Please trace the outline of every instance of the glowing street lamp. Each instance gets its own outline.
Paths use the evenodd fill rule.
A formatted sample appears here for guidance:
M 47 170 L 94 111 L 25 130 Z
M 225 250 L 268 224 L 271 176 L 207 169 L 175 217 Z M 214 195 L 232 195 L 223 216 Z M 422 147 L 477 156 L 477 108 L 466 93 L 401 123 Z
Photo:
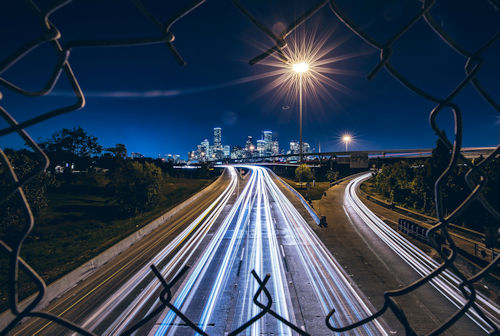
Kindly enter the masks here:
M 346 150 L 345 150 L 347 153 L 348 149 L 348 145 L 352 140 L 352 136 L 348 134 L 344 134 L 342 137 L 342 140 L 345 144 Z
M 299 76 L 299 110 L 300 130 L 299 151 L 299 161 L 301 164 L 303 157 L 302 158 L 303 153 L 302 128 L 302 108 L 303 110 L 302 103 L 302 77 L 303 73 L 307 72 L 309 68 L 309 67 L 308 63 L 304 62 L 299 62 L 301 63 L 297 63 L 293 64 L 292 68 Z
M 280 49 L 280 53 L 273 53 L 271 58 L 264 59 L 260 62 L 275 69 L 265 74 L 259 74 L 258 78 L 271 77 L 277 77 L 260 90 L 261 93 L 277 89 L 279 94 L 284 94 L 287 102 L 297 100 L 297 87 L 299 96 L 299 107 L 300 139 L 299 144 L 300 162 L 303 158 L 302 118 L 303 111 L 302 94 L 311 95 L 314 101 L 319 102 L 319 92 L 333 99 L 329 86 L 343 92 L 350 89 L 337 81 L 332 75 L 349 75 L 350 71 L 335 66 L 336 63 L 359 55 L 337 55 L 333 57 L 327 56 L 340 45 L 327 47 L 326 44 L 329 40 L 330 34 L 318 35 L 309 30 L 297 29 L 287 39 L 287 47 Z M 289 109 L 288 104 L 281 107 L 284 111 Z
M 293 70 L 298 73 L 302 73 L 307 71 L 309 67 L 309 65 L 305 62 L 301 62 L 299 63 L 293 64 Z

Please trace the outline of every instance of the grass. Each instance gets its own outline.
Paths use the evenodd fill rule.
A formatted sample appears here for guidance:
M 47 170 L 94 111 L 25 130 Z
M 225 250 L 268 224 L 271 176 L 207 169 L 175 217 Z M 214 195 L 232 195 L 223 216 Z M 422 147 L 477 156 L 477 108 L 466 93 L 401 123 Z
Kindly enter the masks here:
M 330 182 L 315 182 L 313 187 L 311 182 L 309 182 L 310 188 L 307 188 L 307 183 L 305 182 L 300 183 L 286 178 L 281 177 L 282 179 L 300 193 L 303 197 L 307 199 L 309 198 L 313 200 L 320 200 L 324 192 L 330 188 Z
M 50 283 L 71 271 L 121 240 L 211 183 L 211 179 L 195 179 L 169 178 L 166 190 L 159 205 L 155 209 L 130 218 L 121 218 L 114 201 L 113 197 L 102 192 L 103 186 L 92 189 L 78 188 L 67 188 L 48 193 L 49 204 L 36 219 L 36 226 L 23 245 L 21 256 L 42 276 L 46 283 Z M 5 270 L 0 273 L 0 311 L 7 309 L 7 258 L 3 253 L 0 263 L 1 268 Z M 21 282 L 22 296 L 26 297 L 34 292 L 34 287 L 26 282 L 25 276 L 21 273 Z
M 375 189 L 373 182 L 373 178 L 369 178 L 371 179 L 366 180 L 360 185 L 360 189 L 366 193 L 371 195 L 375 195 L 379 198 L 387 201 L 390 202 L 390 199 L 378 193 Z

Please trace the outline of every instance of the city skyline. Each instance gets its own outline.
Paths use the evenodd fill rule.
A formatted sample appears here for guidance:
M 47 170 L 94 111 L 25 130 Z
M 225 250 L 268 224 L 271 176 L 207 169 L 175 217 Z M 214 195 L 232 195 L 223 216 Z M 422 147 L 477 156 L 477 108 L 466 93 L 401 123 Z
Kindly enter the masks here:
M 262 130 L 259 139 L 254 140 L 253 135 L 247 135 L 244 143 L 228 145 L 223 143 L 222 127 L 213 127 L 213 145 L 210 145 L 210 139 L 206 138 L 198 144 L 195 150 L 189 151 L 187 155 L 188 161 L 195 162 L 203 162 L 217 160 L 233 159 L 234 160 L 283 154 L 299 154 L 299 144 L 296 139 L 289 141 L 289 149 L 280 148 L 278 139 L 271 130 Z M 311 148 L 308 142 L 304 142 L 303 147 L 303 153 L 307 153 L 311 152 Z M 312 147 L 312 151 L 316 150 Z

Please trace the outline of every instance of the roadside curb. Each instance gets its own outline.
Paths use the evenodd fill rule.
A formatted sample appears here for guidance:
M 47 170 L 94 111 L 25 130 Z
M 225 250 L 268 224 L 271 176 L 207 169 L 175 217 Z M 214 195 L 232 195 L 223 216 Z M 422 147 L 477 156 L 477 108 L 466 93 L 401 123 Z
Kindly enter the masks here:
M 107 263 L 133 245 L 138 241 L 165 223 L 179 212 L 183 210 L 208 192 L 208 189 L 212 187 L 221 179 L 224 174 L 221 174 L 216 180 L 189 198 L 150 222 L 140 229 L 132 233 L 125 238 L 75 269 L 47 286 L 44 297 L 35 309 L 40 311 L 49 305 L 53 300 L 61 296 L 94 273 L 102 266 Z M 8 310 L 0 314 L 0 329 L 3 329 L 15 316 Z M 21 311 L 31 303 L 37 294 L 36 293 L 20 302 L 18 306 Z

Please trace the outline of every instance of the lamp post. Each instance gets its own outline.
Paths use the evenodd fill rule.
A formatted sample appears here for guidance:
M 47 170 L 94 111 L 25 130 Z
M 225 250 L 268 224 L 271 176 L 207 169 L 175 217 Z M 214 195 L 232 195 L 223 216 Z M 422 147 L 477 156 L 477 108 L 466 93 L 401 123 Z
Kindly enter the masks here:
M 349 141 L 350 143 L 352 139 L 351 135 L 347 134 L 346 134 L 342 136 L 342 140 L 345 144 L 346 152 L 348 151 L 348 147 Z
M 302 75 L 308 70 L 309 66 L 306 62 L 299 62 L 301 63 L 297 63 L 293 64 L 293 71 L 295 71 L 299 76 L 299 119 L 300 126 L 299 153 L 299 163 L 302 163 L 303 148 L 302 133 L 302 108 L 303 110 L 302 103 Z

